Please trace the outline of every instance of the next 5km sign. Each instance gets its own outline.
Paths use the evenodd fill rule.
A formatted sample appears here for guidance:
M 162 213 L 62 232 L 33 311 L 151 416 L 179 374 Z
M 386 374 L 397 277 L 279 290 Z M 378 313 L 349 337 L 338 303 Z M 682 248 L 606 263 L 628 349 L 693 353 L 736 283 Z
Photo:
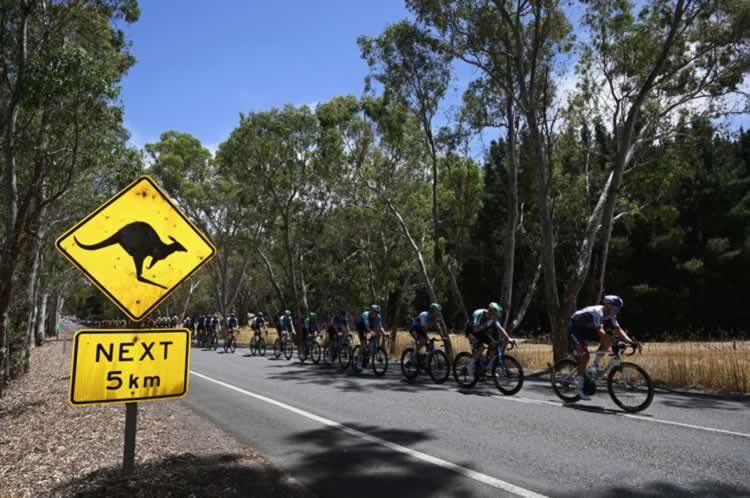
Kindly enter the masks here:
M 134 402 L 138 401 L 181 397 L 187 394 L 188 388 L 190 349 L 190 332 L 186 329 L 116 329 L 108 330 L 99 329 L 95 330 L 80 330 L 75 334 L 73 343 L 69 402 L 73 405 Z

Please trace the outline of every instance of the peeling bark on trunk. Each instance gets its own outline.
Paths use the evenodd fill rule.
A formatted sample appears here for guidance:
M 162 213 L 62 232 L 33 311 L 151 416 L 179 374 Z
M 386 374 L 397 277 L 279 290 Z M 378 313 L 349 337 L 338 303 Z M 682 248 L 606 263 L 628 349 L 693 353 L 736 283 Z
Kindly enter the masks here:
M 501 286 L 501 302 L 505 314 L 504 323 L 508 323 L 511 318 L 515 262 L 516 235 L 519 215 L 518 204 L 518 155 L 515 125 L 515 113 L 512 98 L 506 98 L 507 140 L 508 174 L 508 218 L 506 222 L 506 229 L 503 280 Z M 509 81 L 512 89 L 512 78 L 508 77 Z
M 43 345 L 46 335 L 47 311 L 49 296 L 49 291 L 45 291 L 41 293 L 41 297 L 39 301 L 39 310 L 36 321 L 35 332 L 35 343 L 37 347 Z
M 256 249 L 259 255 L 260 255 L 270 279 L 278 300 L 280 306 L 283 306 L 284 301 L 284 297 L 280 287 L 274 273 L 270 262 L 266 256 L 259 247 Z
M 542 264 L 539 262 L 534 276 L 516 316 L 516 318 L 510 323 L 510 327 L 507 328 L 508 333 L 512 334 L 522 322 L 526 314 L 535 294 L 539 278 L 541 274 Z

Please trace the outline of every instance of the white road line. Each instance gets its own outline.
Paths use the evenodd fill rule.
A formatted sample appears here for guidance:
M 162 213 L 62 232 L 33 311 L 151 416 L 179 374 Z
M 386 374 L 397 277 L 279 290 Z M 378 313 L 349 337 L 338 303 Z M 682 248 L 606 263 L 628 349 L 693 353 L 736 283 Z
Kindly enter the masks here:
M 276 406 L 327 426 L 338 429 L 352 436 L 377 444 L 419 460 L 441 467 L 482 483 L 525 498 L 546 498 L 545 496 L 507 482 L 425 453 L 411 449 L 352 428 L 335 421 L 325 418 L 268 397 L 254 393 L 224 382 L 217 380 L 192 370 L 191 374 L 208 381 L 234 391 Z
M 608 411 L 607 414 L 649 422 L 675 426 L 705 431 L 742 437 L 746 438 L 750 438 L 750 434 L 722 429 L 678 422 L 638 415 Z M 541 404 L 559 407 L 565 406 L 562 402 L 558 403 L 545 400 L 539 400 L 514 396 L 508 396 L 492 395 L 493 398 L 527 404 Z

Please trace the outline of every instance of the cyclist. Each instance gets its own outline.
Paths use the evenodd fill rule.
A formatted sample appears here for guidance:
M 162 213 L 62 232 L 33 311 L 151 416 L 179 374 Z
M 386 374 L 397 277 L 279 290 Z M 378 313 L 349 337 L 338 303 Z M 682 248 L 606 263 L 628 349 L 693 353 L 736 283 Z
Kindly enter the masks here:
M 442 307 L 437 303 L 432 303 L 428 311 L 421 312 L 411 323 L 410 332 L 411 336 L 415 339 L 416 345 L 415 352 L 419 352 L 422 347 L 427 347 L 429 341 L 427 333 L 430 330 L 438 330 L 439 324 L 442 319 Z
M 385 334 L 382 322 L 382 318 L 380 312 L 380 306 L 373 304 L 369 309 L 363 312 L 356 322 L 356 326 L 361 345 L 363 349 L 368 345 L 367 337 L 373 333 L 382 339 Z M 357 367 L 361 369 L 362 368 L 362 356 L 360 356 Z
M 284 335 L 290 335 L 293 340 L 295 335 L 295 331 L 292 316 L 290 310 L 285 310 L 281 317 L 279 317 L 278 324 L 278 330 L 280 337 Z
M 620 297 L 615 295 L 606 295 L 602 300 L 602 304 L 586 307 L 575 312 L 571 317 L 569 329 L 570 345 L 574 351 L 577 359 L 578 375 L 576 379 L 576 393 L 582 400 L 590 400 L 589 396 L 583 391 L 585 374 L 590 355 L 586 347 L 586 341 L 599 341 L 599 346 L 592 365 L 592 370 L 599 370 L 601 359 L 612 345 L 612 337 L 605 332 L 604 326 L 606 322 L 613 327 L 617 335 L 628 342 L 633 343 L 631 339 L 620 326 L 616 318 L 624 303 Z
M 490 302 L 488 309 L 478 309 L 473 312 L 472 317 L 467 323 L 465 332 L 472 346 L 472 353 L 473 357 L 467 366 L 469 375 L 474 375 L 474 366 L 484 352 L 485 345 L 490 347 L 490 355 L 496 354 L 493 347 L 498 338 L 498 332 L 502 333 L 509 342 L 515 344 L 516 340 L 511 337 L 500 324 L 499 319 L 502 312 L 500 305 L 495 302 Z
M 266 340 L 268 335 L 268 331 L 266 327 L 266 323 L 262 312 L 258 312 L 252 320 L 250 325 L 255 334 L 256 338 L 261 336 L 261 330 L 265 330 Z
M 308 338 L 311 333 L 315 337 L 320 331 L 320 327 L 318 321 L 316 312 L 311 312 L 305 320 L 304 320 L 302 332 L 303 337 L 302 338 L 304 344 L 307 344 Z
M 342 308 L 332 317 L 327 326 L 328 339 L 327 340 L 327 345 L 331 346 L 336 343 L 337 348 L 341 346 L 340 339 L 345 334 L 350 334 L 349 325 L 348 314 L 345 309 Z

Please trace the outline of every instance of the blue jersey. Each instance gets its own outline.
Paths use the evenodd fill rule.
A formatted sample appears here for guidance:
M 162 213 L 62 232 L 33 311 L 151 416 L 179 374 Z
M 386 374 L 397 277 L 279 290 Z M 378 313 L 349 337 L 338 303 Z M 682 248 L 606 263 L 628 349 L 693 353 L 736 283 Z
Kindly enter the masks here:
M 370 329 L 378 327 L 382 327 L 382 319 L 380 313 L 377 313 L 374 319 L 370 317 L 370 311 L 365 311 L 358 320 L 358 326 L 367 328 L 368 325 Z
M 478 309 L 473 312 L 471 322 L 473 326 L 477 326 L 486 327 L 492 329 L 500 329 L 500 324 L 497 319 L 492 320 L 488 318 L 489 310 L 485 309 Z
M 305 319 L 304 324 L 305 328 L 309 330 L 319 330 L 319 325 L 317 319 L 314 319 L 309 318 Z
M 412 323 L 412 328 L 416 330 L 425 331 L 429 328 L 434 327 L 437 321 L 432 319 L 429 312 L 424 311 L 415 318 Z

